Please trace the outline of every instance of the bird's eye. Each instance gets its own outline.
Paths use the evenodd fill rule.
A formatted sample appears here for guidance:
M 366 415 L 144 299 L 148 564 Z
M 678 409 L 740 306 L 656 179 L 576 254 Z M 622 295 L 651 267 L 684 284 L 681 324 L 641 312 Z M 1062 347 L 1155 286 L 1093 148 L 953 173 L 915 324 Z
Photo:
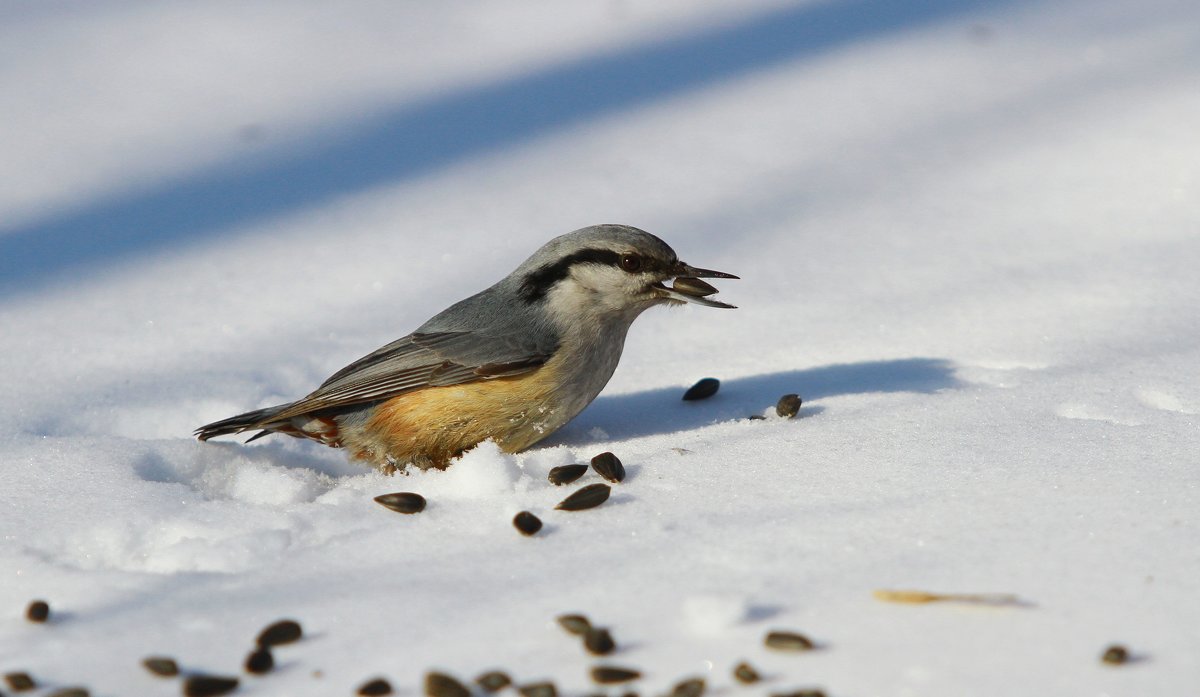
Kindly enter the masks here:
M 620 265 L 623 270 L 627 272 L 634 273 L 640 271 L 643 266 L 643 258 L 637 254 L 629 253 L 621 256 L 620 261 Z

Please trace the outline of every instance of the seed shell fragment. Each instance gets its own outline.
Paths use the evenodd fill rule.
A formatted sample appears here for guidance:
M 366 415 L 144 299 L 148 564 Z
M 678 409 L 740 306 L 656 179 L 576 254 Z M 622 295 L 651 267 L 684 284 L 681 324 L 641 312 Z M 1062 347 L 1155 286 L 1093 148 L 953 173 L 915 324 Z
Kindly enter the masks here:
M 683 401 L 695 401 L 709 398 L 716 394 L 719 389 L 720 381 L 714 378 L 703 378 L 696 383 L 686 391 L 682 397 Z
M 785 631 L 772 631 L 765 636 L 764 644 L 769 648 L 784 651 L 807 651 L 815 648 L 814 643 L 806 636 L 798 633 Z
M 553 467 L 549 472 L 547 478 L 550 483 L 559 486 L 571 483 L 577 480 L 586 473 L 588 466 L 584 464 L 571 464 L 567 465 Z
M 559 616 L 556 620 L 563 629 L 572 634 L 584 636 L 593 629 L 589 619 L 585 616 L 578 614 L 567 614 Z
M 610 452 L 604 452 L 591 459 L 591 467 L 604 479 L 614 483 L 618 483 L 623 481 L 626 475 L 625 469 L 619 458 Z
M 90 693 L 87 689 L 78 687 L 72 687 L 68 688 L 63 688 L 47 694 L 45 697 L 90 697 Z
M 273 669 L 275 664 L 273 656 L 267 646 L 261 646 L 248 655 L 245 661 L 244 666 L 246 672 L 257 675 L 265 674 Z
M 50 609 L 48 603 L 42 600 L 34 600 L 27 605 L 26 613 L 26 617 L 28 621 L 36 623 L 43 623 L 47 621 L 49 617 Z
M 177 662 L 170 657 L 153 656 L 143 659 L 142 664 L 148 671 L 161 677 L 174 677 L 178 675 L 180 671 Z
M 4 679 L 10 689 L 16 692 L 26 691 L 36 689 L 37 685 L 31 676 L 25 672 L 12 672 L 4 675 Z
M 259 647 L 268 647 L 297 642 L 302 636 L 302 629 L 299 623 L 293 620 L 280 620 L 263 629 L 258 636 L 256 642 Z
M 413 514 L 418 513 L 424 510 L 426 506 L 426 501 L 424 497 L 418 494 L 410 492 L 397 492 L 395 493 L 384 494 L 373 498 L 376 502 L 388 509 L 399 513 L 408 514 Z
M 752 684 L 761 680 L 761 676 L 756 669 L 746 662 L 740 662 L 734 669 L 733 674 L 736 680 L 743 684 Z
M 492 693 L 497 692 L 511 685 L 512 681 L 509 675 L 501 671 L 489 671 L 477 677 L 475 681 L 485 692 Z
M 1023 603 L 1017 595 L 1001 593 L 940 593 L 916 590 L 900 590 L 881 589 L 873 591 L 873 596 L 880 601 L 907 604 L 921 604 L 939 602 L 954 602 L 985 605 L 1019 605 Z
M 365 683 L 358 688 L 357 694 L 362 697 L 380 697 L 393 694 L 393 689 L 390 683 L 386 679 L 380 678 L 376 678 Z
M 1129 653 L 1127 648 L 1121 645 L 1110 645 L 1104 652 L 1101 657 L 1102 662 L 1112 665 L 1120 665 L 1129 661 Z
M 555 509 L 569 511 L 578 511 L 593 508 L 602 504 L 608 499 L 612 489 L 606 484 L 597 483 L 583 487 L 570 495 L 557 505 Z
M 799 394 L 784 394 L 777 402 L 775 409 L 777 415 L 784 418 L 794 418 L 798 413 L 802 404 L 802 400 Z
M 614 666 L 599 665 L 592 668 L 591 673 L 592 680 L 601 684 L 612 684 L 626 682 L 641 678 L 641 673 L 636 670 Z
M 616 647 L 615 642 L 607 629 L 601 628 L 591 628 L 584 634 L 584 646 L 587 651 L 595 655 L 606 655 L 612 653 Z
M 237 689 L 240 681 L 236 678 L 232 677 L 208 675 L 194 675 L 187 678 L 184 683 L 183 690 L 184 697 L 215 697 L 229 693 Z
M 518 692 L 524 697 L 557 697 L 558 693 L 555 684 L 549 681 L 529 684 L 518 687 Z
M 789 692 L 777 693 L 772 693 L 769 697 L 826 697 L 826 694 L 823 690 L 814 688 L 810 688 L 806 689 L 802 689 Z
M 426 674 L 424 685 L 425 693 L 428 697 L 470 697 L 470 690 L 455 678 L 446 674 L 438 672 L 430 672 Z
M 681 681 L 674 686 L 671 693 L 671 697 L 701 697 L 705 691 L 706 685 L 705 680 L 701 678 L 694 678 Z
M 514 516 L 513 523 L 514 527 L 522 534 L 528 536 L 534 535 L 542 529 L 543 525 L 542 521 L 535 515 L 527 511 L 522 511 Z

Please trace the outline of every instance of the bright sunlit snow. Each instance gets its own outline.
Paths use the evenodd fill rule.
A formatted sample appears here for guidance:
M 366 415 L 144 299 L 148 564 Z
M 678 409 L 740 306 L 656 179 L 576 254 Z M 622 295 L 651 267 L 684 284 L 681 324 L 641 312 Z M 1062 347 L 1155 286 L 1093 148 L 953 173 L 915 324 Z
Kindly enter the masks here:
M 522 685 L 551 679 L 564 697 L 595 693 L 588 670 L 603 663 L 641 670 L 641 680 L 605 692 L 665 695 L 683 678 L 704 678 L 710 695 L 763 697 L 812 687 L 837 696 L 1182 695 L 1200 691 L 1200 8 L 1185 1 L 591 0 L 569 3 L 113 2 L 13 3 L 0 9 L 0 265 L 0 675 L 24 670 L 45 688 L 86 687 L 96 696 L 180 694 L 180 680 L 155 677 L 139 664 L 148 655 L 172 656 L 186 672 L 241 676 L 238 695 L 352 695 L 366 680 L 384 676 L 401 695 L 419 695 L 428 669 L 467 679 L 501 668 Z M 740 275 L 713 283 L 736 309 L 651 309 L 634 324 L 615 378 L 584 414 L 532 450 L 512 456 L 485 442 L 447 470 L 388 477 L 346 460 L 344 452 L 286 438 L 193 440 L 191 430 L 212 420 L 301 397 L 338 369 L 502 277 L 551 237 L 601 221 L 634 225 L 666 239 L 687 263 Z M 608 450 L 618 455 L 629 474 L 600 508 L 557 512 L 556 503 L 598 475 L 555 488 L 546 473 Z M 254 677 L 241 669 L 260 629 L 281 617 L 299 620 L 306 638 L 275 650 L 276 670 Z M 1019 603 L 894 604 L 873 597 L 877 589 L 1016 595 Z M 576 612 L 611 630 L 618 652 L 596 659 L 554 621 Z M 428 508 L 406 517 L 371 500 L 397 490 L 423 494 Z M 817 648 L 792 655 L 762 645 L 770 630 L 802 632 Z M 723 381 L 714 398 L 684 403 L 681 394 L 703 376 Z M 520 536 L 510 521 L 526 509 L 546 523 L 535 537 Z M 797 419 L 776 417 L 773 405 L 786 392 L 805 399 Z M 1127 646 L 1133 661 L 1114 667 L 1099 657 L 1112 644 Z M 731 673 L 744 660 L 767 679 L 744 687 Z M 50 622 L 27 622 L 26 605 L 48 600 Z

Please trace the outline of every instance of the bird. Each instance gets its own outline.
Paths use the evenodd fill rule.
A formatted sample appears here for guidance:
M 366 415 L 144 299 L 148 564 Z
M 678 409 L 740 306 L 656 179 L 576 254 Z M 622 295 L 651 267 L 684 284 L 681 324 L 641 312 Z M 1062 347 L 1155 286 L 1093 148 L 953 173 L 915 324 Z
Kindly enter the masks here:
M 551 239 L 502 280 L 436 314 L 410 334 L 381 347 L 337 371 L 311 393 L 297 401 L 243 413 L 199 427 L 193 434 L 200 440 L 258 430 L 246 443 L 276 432 L 347 450 L 348 456 L 390 475 L 407 467 L 446 469 L 457 456 L 490 438 L 505 452 L 518 453 L 547 437 L 579 414 L 602 390 L 616 370 L 631 323 L 652 306 L 692 303 L 719 309 L 736 307 L 707 297 L 718 291 L 703 278 L 738 279 L 733 274 L 693 267 L 679 260 L 674 250 L 660 238 L 630 225 L 605 224 L 586 227 Z

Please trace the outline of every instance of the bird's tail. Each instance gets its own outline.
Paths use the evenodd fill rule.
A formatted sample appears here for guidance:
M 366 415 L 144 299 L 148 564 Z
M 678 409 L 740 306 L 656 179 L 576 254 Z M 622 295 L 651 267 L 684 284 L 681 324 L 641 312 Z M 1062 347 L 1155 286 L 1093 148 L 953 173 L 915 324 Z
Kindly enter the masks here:
M 263 429 L 261 433 L 254 435 L 250 441 L 268 434 L 277 426 L 282 425 L 273 418 L 291 406 L 290 403 L 244 413 L 208 424 L 195 429 L 194 435 L 201 441 L 205 441 L 213 437 L 241 433 L 248 430 Z

